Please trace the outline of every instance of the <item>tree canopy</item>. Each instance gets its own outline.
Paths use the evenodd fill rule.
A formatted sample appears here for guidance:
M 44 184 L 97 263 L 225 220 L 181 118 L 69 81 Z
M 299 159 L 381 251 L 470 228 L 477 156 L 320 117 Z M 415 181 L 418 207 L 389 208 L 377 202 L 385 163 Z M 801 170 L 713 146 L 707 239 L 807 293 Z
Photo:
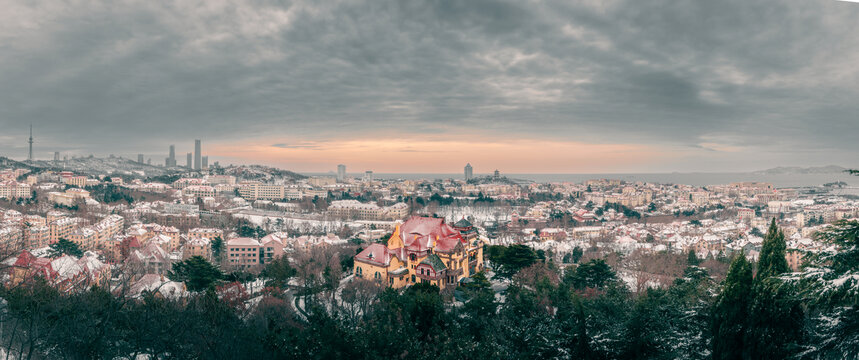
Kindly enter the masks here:
M 208 289 L 224 277 L 223 272 L 204 258 L 200 256 L 193 256 L 183 261 L 179 262 L 173 264 L 172 269 L 167 275 L 171 280 L 179 282 L 184 282 L 190 291 L 202 291 Z
M 535 263 L 538 257 L 536 252 L 531 248 L 527 246 L 518 244 L 507 246 L 498 245 L 488 246 L 486 254 L 488 258 L 493 264 L 496 275 L 503 278 L 510 278 L 520 270 Z
M 50 245 L 49 257 L 59 257 L 63 255 L 68 255 L 72 256 L 79 257 L 83 256 L 83 252 L 77 243 L 68 240 L 64 238 L 59 238 L 57 242 Z

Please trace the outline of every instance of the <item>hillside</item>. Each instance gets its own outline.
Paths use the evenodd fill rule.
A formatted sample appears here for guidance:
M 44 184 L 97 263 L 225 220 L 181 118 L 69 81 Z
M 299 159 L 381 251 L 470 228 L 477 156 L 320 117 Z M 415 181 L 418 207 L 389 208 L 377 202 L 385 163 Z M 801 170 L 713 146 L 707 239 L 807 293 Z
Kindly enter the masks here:
M 779 167 L 753 172 L 754 174 L 761 175 L 783 175 L 806 174 L 827 174 L 840 173 L 844 172 L 846 168 L 834 165 L 827 165 L 829 166 L 813 167 Z

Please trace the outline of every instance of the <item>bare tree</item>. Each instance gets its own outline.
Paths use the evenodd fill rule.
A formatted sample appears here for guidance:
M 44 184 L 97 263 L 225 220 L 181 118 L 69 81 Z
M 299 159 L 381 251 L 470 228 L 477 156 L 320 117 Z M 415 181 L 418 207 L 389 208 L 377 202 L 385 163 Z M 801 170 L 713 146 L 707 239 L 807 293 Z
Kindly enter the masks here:
M 342 301 L 341 308 L 349 324 L 354 327 L 358 326 L 362 317 L 368 314 L 372 305 L 377 299 L 383 288 L 375 281 L 358 278 L 354 278 L 344 286 L 341 295 Z

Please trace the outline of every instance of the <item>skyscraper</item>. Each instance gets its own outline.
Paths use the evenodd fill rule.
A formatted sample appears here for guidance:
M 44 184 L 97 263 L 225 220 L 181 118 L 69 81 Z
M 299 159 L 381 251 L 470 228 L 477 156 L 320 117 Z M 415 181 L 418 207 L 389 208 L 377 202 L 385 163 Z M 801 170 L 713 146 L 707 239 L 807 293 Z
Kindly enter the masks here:
M 465 180 L 471 180 L 473 177 L 473 169 L 469 162 L 467 164 L 464 169 L 464 172 Z
M 195 142 L 194 164 L 194 169 L 197 170 L 201 170 L 201 140 L 197 139 Z
M 142 154 L 138 154 L 138 163 L 143 164 L 144 162 L 144 155 Z
M 169 148 L 169 155 L 165 161 L 165 166 L 168 167 L 174 167 L 178 164 L 176 164 L 175 151 L 175 145 L 170 145 Z
M 208 169 L 208 156 L 203 156 L 202 159 L 202 169 Z
M 342 183 L 345 179 L 346 173 L 346 166 L 342 164 L 341 164 L 337 166 L 337 181 Z
M 369 170 L 366 170 L 363 177 L 363 181 L 368 182 L 372 182 L 373 180 L 373 171 Z
M 32 127 L 32 123 L 30 126 L 30 136 L 28 141 L 29 145 L 29 148 L 28 161 L 33 161 L 33 142 Z
M 54 155 L 54 161 L 55 165 L 59 162 L 60 158 L 59 152 L 55 152 Z
M 192 157 L 192 153 L 187 153 L 187 168 L 192 169 L 193 169 Z

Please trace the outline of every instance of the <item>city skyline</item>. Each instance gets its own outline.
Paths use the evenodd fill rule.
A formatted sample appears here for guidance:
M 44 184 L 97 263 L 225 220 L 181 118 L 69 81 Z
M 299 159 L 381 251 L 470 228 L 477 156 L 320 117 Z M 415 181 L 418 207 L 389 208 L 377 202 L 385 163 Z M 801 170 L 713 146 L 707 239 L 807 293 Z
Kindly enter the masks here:
M 803 167 L 792 165 L 774 165 L 774 166 L 754 168 L 747 168 L 739 170 L 719 171 L 688 171 L 684 172 L 674 171 L 666 171 L 662 172 L 656 171 L 590 171 L 569 172 L 559 171 L 551 172 L 529 171 L 506 171 L 509 173 L 545 175 L 552 174 L 629 174 L 638 173 L 642 174 L 679 173 L 729 173 L 734 172 L 738 173 L 759 171 L 784 167 Z M 336 171 L 323 168 L 328 163 L 322 162 L 314 163 L 311 156 L 295 162 L 315 165 L 311 170 L 302 170 L 295 168 L 284 167 L 289 170 L 307 173 L 335 173 L 338 179 L 342 179 L 346 174 L 345 169 L 346 165 L 338 163 Z M 194 142 L 194 151 L 187 153 L 187 161 L 184 167 L 196 170 L 206 169 L 208 166 L 208 155 L 202 155 L 201 144 L 201 140 L 197 139 Z M 397 169 L 386 171 L 375 171 L 381 174 L 451 174 L 455 173 L 455 164 L 445 159 L 441 167 L 436 171 L 426 171 L 433 168 L 424 166 L 421 171 L 400 171 Z M 626 160 L 630 162 L 641 162 L 651 153 L 639 153 L 645 149 L 623 148 L 615 148 L 605 147 L 603 150 L 605 154 L 614 153 L 615 156 L 637 153 L 636 156 Z M 110 151 L 109 157 L 117 156 L 125 157 L 129 160 L 144 164 L 152 165 L 151 161 L 153 156 L 157 158 L 159 154 L 146 154 L 142 153 L 121 155 L 116 155 Z M 238 161 L 238 165 L 258 165 L 277 166 L 282 164 L 267 162 L 267 156 L 261 156 L 249 162 Z M 169 147 L 169 153 L 165 160 L 165 166 L 170 167 L 170 162 L 172 158 L 172 166 L 179 166 L 175 157 L 175 145 L 171 144 Z M 570 146 L 575 144 L 561 143 L 541 144 L 554 150 L 550 153 L 556 156 L 560 153 L 563 157 L 563 152 L 557 149 L 567 146 Z M 384 169 L 392 169 L 387 159 L 384 157 L 374 164 Z M 843 164 L 831 163 L 823 163 L 819 164 L 814 164 L 805 167 L 811 168 L 833 166 L 840 166 Z M 522 161 L 525 166 L 530 161 L 526 156 L 522 156 L 518 160 Z M 95 155 L 91 153 L 89 154 L 72 154 L 72 157 L 83 157 Z M 476 173 L 479 175 L 491 175 L 494 171 L 485 171 Z M 56 162 L 60 153 L 56 151 L 51 154 Z M 28 154 L 27 160 L 47 160 L 35 156 L 31 159 Z M 599 163 L 593 161 L 586 163 L 586 168 L 592 168 L 588 167 Z M 226 153 L 242 151 L 228 148 L 224 150 Z M 27 139 L 28 145 L 32 145 L 33 141 L 32 135 Z M 469 144 L 461 143 L 457 143 L 457 147 L 469 146 Z M 363 155 L 357 154 L 351 154 L 357 159 L 361 159 Z M 494 155 L 502 155 L 507 154 L 499 151 L 494 151 Z M 522 149 L 520 148 L 515 148 L 511 150 L 509 149 L 511 153 L 521 153 L 515 149 Z M 237 159 L 225 154 L 224 159 Z M 361 175 L 366 172 L 362 171 L 351 174 L 356 174 Z M 470 161 L 465 167 L 471 168 Z M 386 155 L 387 151 L 382 150 L 381 153 Z M 145 157 L 146 161 L 141 161 L 141 157 Z M 109 156 L 106 154 L 98 154 L 101 156 Z M 340 167 L 343 167 L 342 177 Z M 435 151 L 438 152 L 452 152 L 450 151 Z M 420 153 L 422 151 L 408 151 Z M 69 157 L 68 152 L 64 156 Z M 155 166 L 161 166 L 157 162 Z M 29 153 L 33 152 L 31 147 Z M 6 156 L 1 153 L 0 156 Z M 524 167 L 518 167 L 519 170 Z M 605 160 L 600 158 L 599 161 Z M 507 144 L 508 147 L 512 144 Z M 9 157 L 13 159 L 16 157 Z
M 177 359 L 215 358 L 426 359 L 859 359 L 859 120 L 859 0 L 414 0 L 0 1 L 0 173 L 0 301 L 0 352 L 8 358 Z
M 848 35 L 858 31 L 859 5 L 840 1 L 731 1 L 665 5 L 626 1 L 551 1 L 529 4 L 484 0 L 462 4 L 422 3 L 373 9 L 364 3 L 258 5 L 247 2 L 207 4 L 204 12 L 192 4 L 128 4 L 117 6 L 100 0 L 82 5 L 12 3 L 0 17 L 0 46 L 17 56 L 0 59 L 0 154 L 18 159 L 27 158 L 26 132 L 31 121 L 37 131 L 34 158 L 48 158 L 56 151 L 72 155 L 144 154 L 161 160 L 154 150 L 195 138 L 207 139 L 207 154 L 226 163 L 271 165 L 298 171 L 327 171 L 341 162 L 382 172 L 457 172 L 462 165 L 449 163 L 451 153 L 467 154 L 476 167 L 540 173 L 743 171 L 782 166 L 852 165 L 858 154 L 852 136 L 859 128 L 855 120 L 859 53 L 859 39 Z

